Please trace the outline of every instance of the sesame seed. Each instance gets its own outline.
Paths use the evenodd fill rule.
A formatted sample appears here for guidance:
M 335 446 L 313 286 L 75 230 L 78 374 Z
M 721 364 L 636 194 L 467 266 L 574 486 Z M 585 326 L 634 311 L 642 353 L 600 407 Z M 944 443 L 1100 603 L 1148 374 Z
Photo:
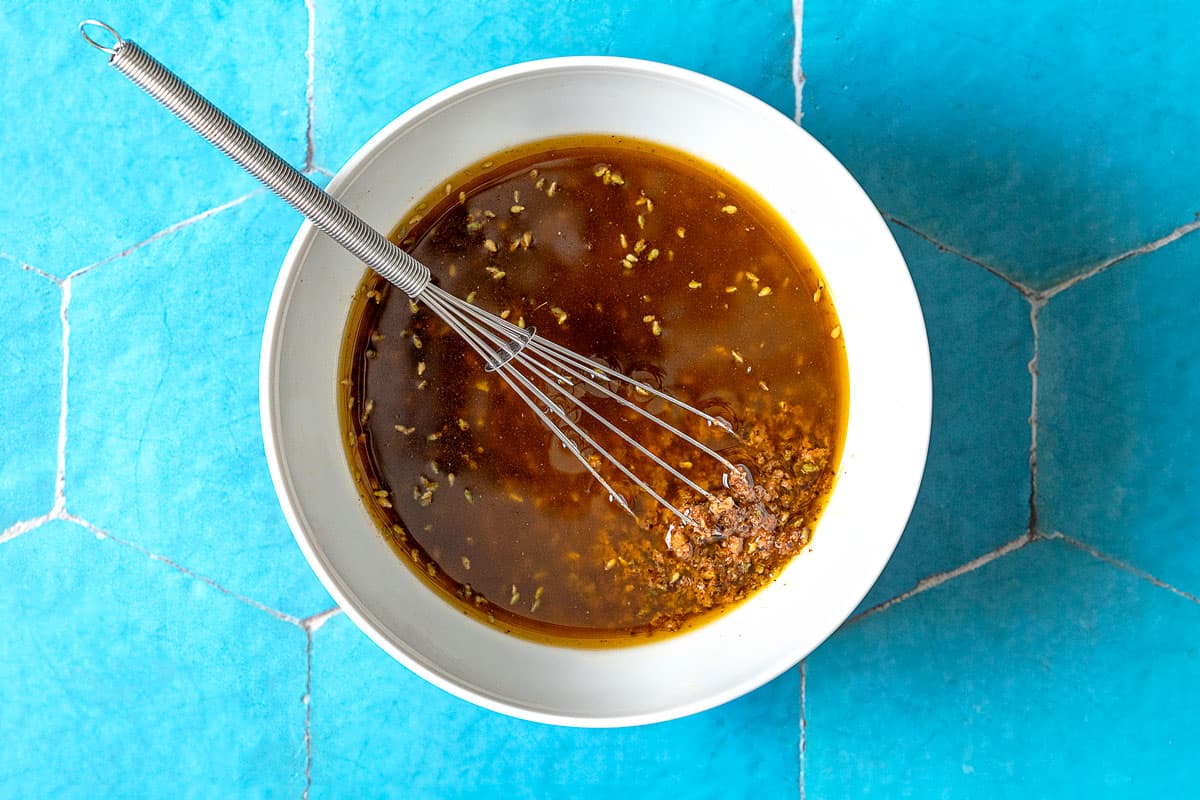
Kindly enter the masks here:
M 510 212 L 514 214 L 518 214 L 525 210 L 525 206 L 519 204 L 515 204 L 510 207 Z
M 773 292 L 770 286 L 765 286 L 759 290 L 758 295 L 760 297 L 768 296 Z
M 721 212 L 729 215 L 736 214 L 738 209 L 735 205 L 729 204 L 731 205 L 726 205 L 721 208 Z
M 489 238 L 484 241 L 484 245 L 485 249 L 492 253 L 498 252 L 498 248 L 494 240 Z
M 700 281 L 692 280 L 688 282 L 688 288 L 694 290 L 699 288 L 703 285 Z

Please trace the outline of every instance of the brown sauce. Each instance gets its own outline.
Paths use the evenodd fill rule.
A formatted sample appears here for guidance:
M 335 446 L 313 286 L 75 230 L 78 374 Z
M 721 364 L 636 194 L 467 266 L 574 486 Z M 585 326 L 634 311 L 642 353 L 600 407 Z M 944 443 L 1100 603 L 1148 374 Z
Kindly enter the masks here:
M 640 497 L 637 521 L 617 507 L 526 406 L 438 319 L 369 272 L 356 292 L 343 343 L 340 395 L 348 458 L 364 499 L 395 551 L 438 591 L 477 618 L 519 635 L 563 644 L 614 645 L 693 626 L 766 585 L 807 543 L 832 485 L 844 435 L 848 394 L 846 363 L 837 318 L 816 265 L 789 226 L 746 187 L 710 165 L 661 145 L 596 134 L 557 139 L 506 151 L 450 179 L 443 190 L 418 205 L 392 237 L 431 268 L 440 287 L 584 355 L 596 358 L 733 422 L 739 438 L 673 419 L 753 473 L 761 514 L 744 530 L 736 528 L 737 502 L 726 492 L 710 503 L 658 476 L 654 486 L 704 520 L 695 530 L 674 526 L 671 514 Z M 610 408 L 604 413 L 704 486 L 721 487 L 721 468 L 635 416 Z M 639 457 L 618 441 L 603 442 L 628 464 Z

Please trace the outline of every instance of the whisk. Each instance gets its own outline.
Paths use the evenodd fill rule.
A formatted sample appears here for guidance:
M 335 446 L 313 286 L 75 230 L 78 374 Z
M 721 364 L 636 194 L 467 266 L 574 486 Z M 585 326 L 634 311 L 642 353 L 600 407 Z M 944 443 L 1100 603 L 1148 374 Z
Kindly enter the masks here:
M 657 399 L 730 435 L 733 426 L 723 418 L 709 414 L 649 384 L 634 379 L 535 334 L 537 329 L 520 327 L 444 291 L 431 281 L 431 271 L 300 173 L 132 41 L 125 40 L 110 25 L 91 19 L 80 22 L 79 31 L 90 45 L 109 54 L 109 63 L 383 278 L 437 315 L 483 359 L 486 370 L 499 375 L 620 507 L 637 517 L 627 498 L 599 471 L 605 462 L 687 525 L 694 521 L 635 472 L 632 467 L 613 456 L 581 422 L 586 418 L 623 440 L 652 464 L 707 500 L 714 495 L 591 406 L 571 389 L 580 387 L 641 415 L 717 462 L 727 485 L 730 475 L 740 472 L 749 480 L 748 470 L 654 413 L 622 396 L 622 385 L 645 397 Z M 101 30 L 113 39 L 109 44 L 97 40 Z

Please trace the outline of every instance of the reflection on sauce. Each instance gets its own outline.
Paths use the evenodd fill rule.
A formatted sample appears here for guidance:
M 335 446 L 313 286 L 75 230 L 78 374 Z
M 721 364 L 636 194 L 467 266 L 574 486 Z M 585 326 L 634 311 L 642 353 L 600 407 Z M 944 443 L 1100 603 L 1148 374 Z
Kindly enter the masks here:
M 807 543 L 832 483 L 844 433 L 848 390 L 841 330 L 819 272 L 791 229 L 749 189 L 715 168 L 663 146 L 610 136 L 575 136 L 509 150 L 455 177 L 408 216 L 392 237 L 430 267 L 443 289 L 587 356 L 594 357 L 734 422 L 741 440 L 695 426 L 698 437 L 747 465 L 770 495 L 774 531 L 682 540 L 669 515 L 648 502 L 640 506 L 641 524 L 619 509 L 527 407 L 444 324 L 373 274 L 365 275 L 351 310 L 343 346 L 340 395 L 348 456 L 365 500 L 398 554 L 447 597 L 477 617 L 519 635 L 564 644 L 611 646 L 694 625 L 765 585 Z M 609 408 L 604 414 L 705 486 L 721 486 L 719 469 L 635 415 Z M 656 486 L 681 504 L 696 500 L 662 478 Z M 618 442 L 603 443 L 631 465 L 638 456 Z

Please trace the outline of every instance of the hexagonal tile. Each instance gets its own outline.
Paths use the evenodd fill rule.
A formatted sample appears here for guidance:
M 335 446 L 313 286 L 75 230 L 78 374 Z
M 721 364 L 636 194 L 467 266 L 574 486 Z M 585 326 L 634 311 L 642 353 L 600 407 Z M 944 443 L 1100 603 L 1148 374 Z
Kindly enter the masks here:
M 26 270 L 10 259 L 0 258 L 0 297 L 5 297 L 5 313 L 0 314 L 0 408 L 7 409 L 0 430 L 0 532 L 19 521 L 42 515 L 49 511 L 54 501 L 60 403 L 62 360 L 61 291 L 53 282 Z
M 1200 502 L 1194 489 L 1200 482 L 1200 353 L 1195 299 L 1200 291 L 1200 234 L 1192 234 L 1155 252 L 1118 265 L 1052 298 L 1040 314 L 1039 455 L 1039 503 L 1042 527 L 1081 539 L 1195 595 L 1200 595 Z
M 806 689 L 807 730 L 804 777 L 808 797 L 1112 797 L 1189 795 L 1200 778 L 1200 761 L 1194 758 L 1200 723 L 1191 687 L 1200 672 L 1200 606 L 1057 541 L 1036 543 L 842 630 L 808 659 Z
M 887 0 L 852 6 L 830 0 L 805 2 L 802 63 L 805 74 L 802 123 L 848 165 L 880 206 L 938 239 L 1039 287 L 1156 238 L 1189 221 L 1200 209 L 1195 188 L 1200 181 L 1200 159 L 1190 157 L 1200 112 L 1192 94 L 1195 60 L 1191 28 L 1179 23 L 1196 12 L 1189 3 L 1169 3 L 1138 11 L 1122 5 L 1070 0 L 1031 7 L 1015 3 L 987 7 L 947 0 Z
M 983 269 L 937 248 L 906 230 L 893 227 L 913 276 L 926 321 L 933 373 L 934 406 L 930 448 L 924 478 L 910 521 L 891 561 L 863 604 L 868 607 L 913 587 L 921 578 L 954 568 L 1017 537 L 1028 528 L 1029 510 L 1030 377 L 1026 365 L 1032 354 L 1032 330 L 1029 323 L 1029 305 L 1017 291 Z
M 0 675 L 4 701 L 0 735 L 5 744 L 0 766 L 0 785 L 27 797 L 170 796 L 185 794 L 253 796 L 298 796 L 304 785 L 304 739 L 305 635 L 300 629 L 258 611 L 127 547 L 99 539 L 78 525 L 56 521 L 0 546 L 0 618 L 6 633 Z
M 109 256 L 178 221 L 252 190 L 256 183 L 107 64 L 107 56 L 87 46 L 75 30 L 79 21 L 98 14 L 129 39 L 138 42 L 290 161 L 302 165 L 305 153 L 307 15 L 301 2 L 286 11 L 266 13 L 258 6 L 235 4 L 186 8 L 167 3 L 127 4 L 102 12 L 94 2 L 57 3 L 52 14 L 37 5 L 12 5 L 0 17 L 0 38 L 9 42 L 37 42 L 35 56 L 28 47 L 6 47 L 0 54 L 0 72 L 8 77 L 0 102 L 0 117 L 7 120 L 3 142 L 8 191 L 0 194 L 0 239 L 10 253 L 59 276 Z
M 263 324 L 274 278 L 300 218 L 279 200 L 263 195 L 195 224 L 73 280 L 71 386 L 73 398 L 68 420 L 67 507 L 119 536 L 186 565 L 237 592 L 300 618 L 332 604 L 302 557 L 286 525 L 269 479 L 258 412 L 258 368 Z

